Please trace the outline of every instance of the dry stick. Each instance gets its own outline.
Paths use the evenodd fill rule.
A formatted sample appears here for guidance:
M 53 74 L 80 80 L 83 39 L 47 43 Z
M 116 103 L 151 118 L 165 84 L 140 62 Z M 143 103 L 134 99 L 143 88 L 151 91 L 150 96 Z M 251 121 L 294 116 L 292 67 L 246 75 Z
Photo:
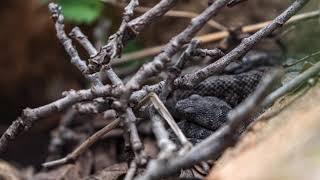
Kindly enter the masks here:
M 162 159 L 166 159 L 170 158 L 171 155 L 173 155 L 173 151 L 176 150 L 176 146 L 169 138 L 169 134 L 165 127 L 163 123 L 163 120 L 159 115 L 155 114 L 154 110 L 151 106 L 150 109 L 151 107 L 150 111 L 151 111 L 149 116 L 152 122 L 152 129 L 156 138 L 158 147 L 160 148 L 160 153 L 158 154 L 158 158 Z
M 66 156 L 66 157 L 61 159 L 49 162 L 42 164 L 43 167 L 48 168 L 49 168 L 73 162 L 88 149 L 96 142 L 102 137 L 120 124 L 120 120 L 118 119 L 116 119 L 103 128 L 95 133 L 86 140 L 78 147 L 71 153 Z
M 157 94 L 159 94 L 162 90 L 164 86 L 165 82 L 166 81 L 162 81 L 154 85 L 147 85 L 143 86 L 140 90 L 136 91 L 133 92 L 129 99 L 133 104 L 137 104 L 138 103 L 146 96 L 150 93 L 153 92 Z
M 224 7 L 230 0 L 217 0 L 198 16 L 196 18 L 192 19 L 188 27 L 170 41 L 163 50 L 163 52 L 158 55 L 152 62 L 144 64 L 138 71 L 129 81 L 126 85 L 126 88 L 129 93 L 128 94 L 134 90 L 138 90 L 146 78 L 153 76 L 161 72 L 161 70 L 165 68 L 166 64 L 171 60 L 172 56 L 180 50 L 182 46 L 189 42 L 195 35 L 206 23 L 209 20 L 215 15 L 216 15 L 218 11 Z
M 151 101 L 154 109 L 166 120 L 170 127 L 176 135 L 178 138 L 180 142 L 184 147 L 184 149 L 187 149 L 191 147 L 192 145 L 185 136 L 177 124 L 172 116 L 168 110 L 157 95 L 158 94 L 156 94 L 152 92 L 145 97 L 141 101 L 141 102 L 135 107 L 139 109 L 141 106 L 147 104 L 148 101 Z
M 111 64 L 116 65 L 125 63 L 129 62 L 143 59 L 143 58 L 152 56 L 156 55 L 161 52 L 161 50 L 166 46 L 164 45 L 159 45 L 161 46 L 157 46 L 145 49 L 131 53 L 125 54 L 119 59 L 115 59 L 111 61 Z M 215 42 L 223 39 L 229 36 L 229 32 L 227 31 L 220 31 L 222 32 L 217 32 L 195 37 L 195 39 L 199 40 L 201 44 L 205 44 Z M 313 12 L 309 12 L 293 16 L 286 24 L 287 25 L 303 20 L 315 18 L 320 16 L 320 11 L 311 11 Z M 246 33 L 250 33 L 255 32 L 269 24 L 272 21 L 268 21 L 260 23 L 246 26 L 242 27 L 242 28 L 241 32 Z
M 121 51 L 123 47 L 129 40 L 134 38 L 138 34 L 148 25 L 155 21 L 157 19 L 162 16 L 169 10 L 173 7 L 177 0 L 161 0 L 159 3 L 144 14 L 130 21 L 128 21 L 131 15 L 133 9 L 138 3 L 131 3 L 127 6 L 131 8 L 125 8 L 126 12 L 124 14 L 123 20 L 118 31 L 109 38 L 107 45 L 103 46 L 99 53 L 94 57 L 89 60 L 89 70 L 94 71 L 98 69 L 104 64 L 108 64 L 111 60 L 117 56 L 121 55 Z M 134 1 L 136 0 L 131 0 Z
M 81 31 L 79 27 L 75 27 L 71 30 L 70 35 L 70 36 L 78 41 L 87 52 L 89 55 L 90 56 L 94 56 L 98 53 L 96 49 L 88 39 Z
M 138 134 L 138 132 L 135 124 L 136 120 L 136 117 L 130 107 L 128 107 L 125 112 L 121 117 L 121 118 L 125 123 L 127 127 L 130 134 L 130 141 L 133 149 L 136 154 L 140 156 L 137 161 L 142 163 L 145 162 L 144 155 L 142 151 L 143 147 L 142 148 L 142 143 Z M 97 54 L 97 50 L 94 48 L 92 44 L 84 34 L 83 34 L 79 28 L 74 28 L 71 33 L 74 38 L 78 40 L 81 45 L 86 49 L 90 56 L 94 56 Z M 114 85 L 119 87 L 123 86 L 123 82 L 122 81 L 113 70 L 111 67 L 104 67 L 102 73 L 103 71 L 112 83 Z
M 283 67 L 286 68 L 290 67 L 305 61 L 310 58 L 313 57 L 320 55 L 320 51 L 316 51 L 318 52 L 315 52 L 298 60 L 290 64 L 284 64 Z
M 239 136 L 237 133 L 242 127 L 246 127 L 250 123 L 249 119 L 260 109 L 260 105 L 263 100 L 271 89 L 274 84 L 282 75 L 281 71 L 278 69 L 273 71 L 264 78 L 259 86 L 255 92 L 242 103 L 237 107 L 229 113 L 228 118 L 229 119 L 226 125 L 204 140 L 200 143 L 195 146 L 188 152 L 182 155 L 172 159 L 165 161 L 159 159 L 153 160 L 149 163 L 145 172 L 143 176 L 139 177 L 138 180 L 160 179 L 160 178 L 168 176 L 178 172 L 182 169 L 190 168 L 194 165 L 199 163 L 204 160 L 210 159 L 214 159 L 218 158 L 225 149 L 236 143 Z
M 247 38 L 244 38 L 240 44 L 234 49 L 223 57 L 217 61 L 191 74 L 187 74 L 184 76 L 175 80 L 175 84 L 177 87 L 190 88 L 199 83 L 210 76 L 219 73 L 229 64 L 233 61 L 242 57 L 251 49 L 261 40 L 269 35 L 276 29 L 284 25 L 286 21 L 287 21 L 298 11 L 310 0 L 295 0 L 290 7 L 275 19 L 268 25 L 254 34 Z
M 319 74 L 320 72 L 320 62 L 317 63 L 301 74 L 299 75 L 289 82 L 273 92 L 264 100 L 263 105 L 265 107 L 267 107 L 271 105 L 277 99 L 300 85 L 305 82 L 309 79 Z
M 175 65 L 169 68 L 168 69 L 168 76 L 166 80 L 165 79 L 165 84 L 159 96 L 160 96 L 161 101 L 165 103 L 167 98 L 172 91 L 173 89 L 173 83 L 176 78 L 180 75 L 182 70 L 184 67 L 186 62 L 191 58 L 191 54 L 197 46 L 200 43 L 196 40 L 192 40 L 185 51 L 183 53 L 178 60 Z

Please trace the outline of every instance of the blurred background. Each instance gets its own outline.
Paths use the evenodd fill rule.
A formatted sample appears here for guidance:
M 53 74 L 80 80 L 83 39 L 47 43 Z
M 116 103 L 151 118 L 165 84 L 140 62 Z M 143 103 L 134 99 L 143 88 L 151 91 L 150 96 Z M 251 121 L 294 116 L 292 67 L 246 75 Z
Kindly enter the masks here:
M 21 112 L 24 107 L 36 107 L 50 102 L 60 97 L 64 90 L 85 88 L 87 84 L 75 67 L 71 65 L 69 58 L 56 37 L 55 30 L 47 9 L 48 0 L 31 0 L 27 1 L 15 0 L 1 0 L 0 5 L 0 88 L 0 128 L 1 134 Z M 106 42 L 108 36 L 116 31 L 121 21 L 122 5 L 116 0 L 56 0 L 62 6 L 66 21 L 66 29 L 68 33 L 75 26 L 79 26 L 98 48 Z M 9 151 L 0 157 L 19 166 L 38 165 L 45 160 L 51 130 L 56 127 L 60 119 L 60 113 L 52 117 L 38 121 L 32 130 L 18 138 L 16 142 L 10 146 Z M 235 28 L 265 21 L 272 19 L 289 5 L 292 0 L 250 0 L 232 8 L 225 8 L 214 20 L 229 28 Z M 287 58 L 297 59 L 320 50 L 320 19 L 316 18 L 311 20 L 305 21 L 290 27 L 288 31 L 278 38 L 286 51 L 282 54 Z M 160 19 L 145 30 L 137 39 L 130 41 L 123 52 L 128 53 L 142 50 L 146 48 L 164 44 L 186 27 L 190 18 L 166 16 Z M 207 5 L 207 0 L 180 0 L 175 10 L 197 13 L 201 12 Z M 124 76 L 138 67 L 146 60 L 150 60 L 149 56 L 116 67 L 117 71 Z M 260 43 L 259 48 L 278 51 L 283 51 L 272 37 Z M 320 9 L 319 0 L 312 0 L 309 5 L 299 13 Z M 140 0 L 141 6 L 150 8 L 160 0 Z M 218 30 L 207 25 L 198 35 L 210 33 Z M 77 46 L 84 60 L 88 58 L 81 47 Z M 215 47 L 217 43 L 209 43 L 207 47 Z M 142 9 L 137 15 L 143 11 Z

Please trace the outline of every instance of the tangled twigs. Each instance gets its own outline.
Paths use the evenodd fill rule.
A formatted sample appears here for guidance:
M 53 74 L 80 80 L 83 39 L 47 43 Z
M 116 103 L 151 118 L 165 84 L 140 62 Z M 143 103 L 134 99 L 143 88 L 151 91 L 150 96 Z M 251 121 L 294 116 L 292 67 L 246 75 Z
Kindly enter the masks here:
M 272 33 L 276 29 L 280 27 L 302 8 L 309 0 L 295 0 L 290 7 L 275 19 L 267 26 L 257 32 L 251 36 L 242 40 L 242 41 L 237 47 L 217 61 L 198 71 L 193 74 L 188 74 L 182 77 L 175 80 L 175 85 L 179 87 L 189 88 L 199 83 L 210 76 L 217 74 L 222 71 L 225 67 L 233 61 L 242 57 L 243 56 L 262 39 L 266 37 Z
M 168 77 L 165 82 L 165 84 L 162 91 L 161 90 L 160 99 L 164 102 L 166 102 L 166 100 L 169 94 L 173 89 L 173 83 L 176 78 L 181 74 L 182 69 L 183 69 L 186 62 L 188 60 L 191 58 L 191 54 L 197 46 L 199 43 L 198 41 L 194 40 L 192 40 L 187 48 L 180 57 L 174 66 L 168 68 Z
M 95 133 L 86 140 L 78 147 L 71 153 L 64 158 L 57 160 L 49 162 L 42 164 L 42 166 L 46 168 L 50 168 L 56 166 L 62 165 L 68 163 L 73 162 L 96 142 L 102 137 L 113 129 L 117 127 L 119 125 L 120 121 L 119 119 L 115 119 L 109 124 L 100 130 Z
M 139 89 L 145 79 L 154 75 L 158 74 L 166 65 L 169 62 L 173 55 L 177 53 L 182 47 L 184 45 L 190 41 L 195 35 L 206 23 L 209 20 L 218 13 L 218 11 L 224 7 L 231 0 L 217 0 L 198 16 L 191 21 L 189 25 L 186 29 L 176 36 L 167 44 L 162 53 L 161 53 L 151 62 L 143 65 L 138 71 L 130 80 L 126 85 L 129 92 Z
M 150 161 L 147 167 L 147 169 L 144 175 L 138 178 L 140 180 L 159 179 L 173 174 L 178 172 L 182 169 L 190 168 L 194 165 L 204 160 L 212 159 L 216 159 L 226 148 L 236 143 L 239 136 L 238 132 L 241 127 L 246 126 L 251 122 L 249 120 L 252 115 L 260 109 L 261 103 L 270 91 L 275 82 L 282 76 L 281 70 L 277 69 L 272 71 L 269 75 L 264 78 L 257 90 L 240 105 L 233 110 L 228 117 L 228 121 L 226 125 L 213 134 L 203 141 L 195 146 L 188 152 L 178 157 L 167 160 L 163 160 L 159 159 Z
M 161 0 L 158 4 L 141 16 L 140 16 L 133 20 L 129 21 L 133 13 L 133 9 L 139 4 L 137 0 L 131 0 L 125 9 L 124 17 L 119 29 L 116 33 L 109 37 L 109 40 L 107 44 L 101 48 L 100 52 L 95 56 L 89 59 L 89 69 L 91 72 L 95 72 L 99 70 L 104 64 L 108 64 L 110 60 L 116 57 L 121 55 L 122 48 L 127 42 L 129 40 L 133 38 L 138 34 L 148 25 L 159 17 L 163 16 L 166 12 L 172 8 L 176 1 L 177 0 Z
M 143 150 L 143 146 L 138 134 L 138 132 L 135 124 L 136 118 L 131 108 L 127 107 L 126 111 L 122 113 L 121 118 L 122 121 L 125 122 L 126 127 L 125 127 L 130 134 L 130 141 L 133 149 L 136 155 L 136 159 L 139 164 L 141 163 L 143 164 L 146 160 L 145 161 L 145 156 Z M 81 31 L 79 28 L 74 28 L 71 33 L 74 38 L 78 40 L 81 45 L 85 48 L 90 56 L 95 56 L 97 53 L 96 49 L 94 48 L 92 44 L 87 38 Z M 122 87 L 123 86 L 123 82 L 113 70 L 110 66 L 104 66 L 100 72 L 104 72 L 100 74 L 105 74 L 114 86 Z M 103 105 L 103 103 L 99 104 L 98 105 L 98 107 L 93 109 L 101 109 L 99 105 Z M 89 103 L 90 107 L 91 106 L 95 105 L 93 103 Z
M 115 92 L 119 92 L 115 87 L 115 89 L 108 85 L 104 85 L 106 86 L 96 87 L 91 89 L 75 91 L 74 90 L 64 93 L 65 97 L 64 97 L 46 105 L 36 108 L 32 109 L 28 108 L 24 109 L 22 115 L 15 120 L 12 124 L 0 138 L 0 152 L 5 151 L 10 141 L 14 140 L 18 135 L 25 131 L 29 129 L 36 120 L 40 119 L 61 111 L 69 107 L 78 102 L 86 100 L 91 100 L 98 97 L 112 96 Z
M 161 46 L 157 46 L 130 53 L 125 54 L 119 59 L 115 59 L 114 61 L 110 62 L 115 65 L 120 64 L 127 63 L 127 62 L 139 60 L 144 58 L 147 57 L 156 55 L 161 52 L 161 50 L 166 46 L 164 45 L 159 45 Z M 200 40 L 200 43 L 203 44 L 213 43 L 221 40 L 228 37 L 230 35 L 228 31 L 219 31 L 221 32 L 216 32 L 203 35 L 195 37 L 195 39 Z M 315 11 L 308 12 L 293 16 L 289 21 L 287 21 L 286 25 L 291 25 L 295 23 L 299 22 L 303 20 L 313 19 L 319 17 L 320 15 L 320 11 L 319 10 Z M 244 33 L 251 33 L 255 32 L 269 24 L 272 21 L 265 21 L 267 22 L 263 22 L 255 24 L 245 26 L 241 28 L 241 32 Z

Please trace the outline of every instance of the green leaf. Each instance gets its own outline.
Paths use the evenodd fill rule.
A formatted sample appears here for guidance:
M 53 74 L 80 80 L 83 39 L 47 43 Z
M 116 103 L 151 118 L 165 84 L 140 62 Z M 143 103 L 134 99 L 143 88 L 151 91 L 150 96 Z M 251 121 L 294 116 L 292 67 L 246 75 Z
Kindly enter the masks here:
M 97 19 L 101 13 L 103 9 L 103 3 L 99 0 L 58 0 L 58 4 L 62 6 L 63 13 L 67 21 L 68 20 L 77 23 L 84 23 L 88 24 L 91 23 Z

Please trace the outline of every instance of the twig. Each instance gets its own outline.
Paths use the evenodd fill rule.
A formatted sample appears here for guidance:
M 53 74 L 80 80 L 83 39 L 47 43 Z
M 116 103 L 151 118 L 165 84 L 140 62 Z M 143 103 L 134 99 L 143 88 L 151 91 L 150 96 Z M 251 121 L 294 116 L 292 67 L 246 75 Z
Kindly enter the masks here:
M 96 49 L 88 39 L 81 31 L 79 27 L 76 27 L 72 29 L 70 33 L 70 36 L 75 39 L 83 46 L 90 56 L 94 56 L 98 53 Z
M 173 10 L 171 10 L 169 11 L 162 16 L 176 17 L 185 18 L 189 18 L 191 19 L 197 16 L 198 16 L 198 14 L 193 12 L 187 11 Z M 229 29 L 227 28 L 221 24 L 213 20 L 210 20 L 206 23 L 213 28 L 220 30 L 225 30 Z M 140 13 L 144 13 L 150 10 L 152 8 L 140 6 L 136 8 L 135 7 L 134 11 Z M 123 7 L 123 3 L 113 2 L 108 1 L 104 1 L 102 2 L 113 4 L 111 5 Z
M 91 136 L 86 140 L 71 153 L 66 156 L 66 157 L 61 159 L 49 162 L 42 164 L 43 167 L 48 168 L 65 164 L 73 162 L 88 149 L 103 136 L 115 128 L 120 124 L 120 120 L 118 119 L 116 119 L 102 129 L 98 131 Z
M 50 3 L 48 6 L 50 11 L 52 15 L 52 19 L 54 20 L 58 38 L 64 47 L 71 59 L 71 63 L 77 67 L 86 79 L 87 79 L 95 85 L 101 85 L 101 84 L 100 80 L 95 76 L 97 75 L 89 75 L 88 72 L 88 67 L 84 61 L 80 58 L 78 53 L 77 51 L 72 44 L 72 40 L 67 36 L 64 30 L 64 18 L 62 14 L 61 13 L 61 7 L 54 3 Z
M 320 51 L 316 51 L 318 52 L 313 53 L 298 60 L 290 64 L 284 64 L 283 67 L 286 68 L 290 67 L 305 61 L 306 60 L 312 57 L 314 57 L 320 55 Z
M 261 40 L 271 34 L 275 29 L 279 28 L 284 25 L 286 21 L 287 21 L 310 0 L 295 0 L 291 6 L 280 15 L 276 18 L 270 24 L 249 37 L 242 40 L 242 42 L 234 49 L 226 55 L 217 61 L 199 70 L 192 74 L 188 74 L 182 77 L 175 80 L 175 85 L 179 87 L 189 88 L 199 83 L 210 76 L 221 72 L 229 63 L 242 57 L 251 49 Z
M 177 136 L 182 145 L 187 149 L 193 145 L 187 140 L 187 139 L 179 127 L 176 123 L 174 119 L 171 115 L 170 113 L 160 99 L 155 93 L 152 92 L 145 97 L 141 101 L 136 107 L 137 108 L 139 108 L 144 105 L 150 100 L 152 102 L 153 106 L 164 119 L 166 120 L 170 127 Z
M 169 94 L 172 92 L 173 88 L 173 83 L 176 78 L 180 75 L 183 68 L 187 60 L 188 60 L 191 58 L 191 54 L 197 46 L 198 45 L 198 41 L 194 40 L 192 40 L 187 48 L 180 57 L 174 66 L 168 68 L 168 76 L 166 80 L 165 79 L 165 84 L 160 94 L 160 100 L 161 98 L 162 102 L 166 102 L 166 100 Z
M 119 59 L 115 59 L 111 61 L 111 64 L 116 65 L 143 59 L 143 58 L 152 56 L 156 55 L 161 52 L 161 50 L 166 46 L 164 45 L 160 45 L 154 47 L 143 49 L 143 50 L 125 54 Z M 201 44 L 205 44 L 215 42 L 223 39 L 229 36 L 229 32 L 227 31 L 220 31 L 222 32 L 217 32 L 204 35 L 195 37 L 195 39 L 199 40 Z M 299 21 L 304 20 L 315 18 L 320 16 L 320 11 L 314 11 L 310 12 L 304 13 L 297 15 L 294 16 L 285 24 L 288 25 L 299 22 Z M 260 23 L 246 26 L 242 27 L 242 32 L 245 33 L 250 33 L 255 32 L 269 24 L 272 21 L 267 21 Z
M 160 152 L 158 156 L 159 159 L 166 159 L 170 158 L 173 154 L 172 152 L 176 149 L 176 145 L 169 139 L 169 134 L 167 130 L 166 130 L 162 119 L 159 115 L 155 114 L 154 110 L 151 106 L 150 108 L 150 112 L 151 111 L 149 116 L 152 122 L 152 129 L 155 135 L 157 142 L 159 149 L 160 147 Z
M 150 93 L 153 92 L 157 94 L 159 94 L 163 88 L 165 83 L 165 81 L 162 81 L 158 83 L 153 85 L 146 85 L 141 88 L 142 89 L 134 92 L 133 92 L 131 96 L 130 97 L 130 102 L 134 103 L 135 104 L 139 103 L 142 99 Z
M 74 109 L 77 110 L 78 113 L 83 114 L 95 114 L 103 112 L 111 108 L 111 106 L 112 100 L 110 99 L 96 98 L 98 99 L 91 100 L 93 101 L 80 103 L 74 105 Z
M 237 133 L 241 127 L 245 127 L 251 122 L 247 120 L 256 112 L 261 108 L 259 106 L 267 94 L 270 90 L 275 80 L 279 79 L 281 74 L 279 70 L 275 70 L 264 78 L 262 82 L 253 95 L 249 97 L 240 105 L 233 110 L 228 117 L 229 119 L 226 125 L 210 136 L 192 148 L 190 151 L 183 155 L 171 159 L 166 161 L 160 160 L 153 160 L 149 163 L 145 172 L 143 176 L 139 177 L 138 180 L 159 179 L 170 175 L 180 171 L 182 169 L 190 168 L 194 165 L 204 160 L 211 159 L 215 159 L 228 147 L 234 144 L 239 136 Z
M 181 49 L 183 45 L 189 42 L 193 37 L 206 23 L 210 19 L 215 15 L 216 15 L 218 11 L 224 7 L 230 0 L 217 0 L 210 6 L 198 16 L 191 21 L 189 25 L 186 29 L 176 36 L 167 44 L 162 53 L 159 54 L 152 62 L 144 64 L 138 71 L 129 81 L 126 86 L 129 92 L 139 89 L 145 79 L 151 76 L 158 74 L 166 65 L 170 61 L 171 57 Z
M 264 100 L 263 105 L 265 107 L 269 106 L 277 99 L 292 90 L 306 81 L 312 77 L 318 75 L 320 72 L 320 62 L 318 62 L 307 70 L 289 82 L 273 92 Z
M 246 0 L 232 0 L 228 5 L 228 7 L 232 7 L 237 5 L 243 2 L 248 1 Z
M 124 179 L 125 180 L 133 180 L 134 177 L 137 170 L 137 164 L 134 159 L 130 164 L 130 166 L 128 170 Z

